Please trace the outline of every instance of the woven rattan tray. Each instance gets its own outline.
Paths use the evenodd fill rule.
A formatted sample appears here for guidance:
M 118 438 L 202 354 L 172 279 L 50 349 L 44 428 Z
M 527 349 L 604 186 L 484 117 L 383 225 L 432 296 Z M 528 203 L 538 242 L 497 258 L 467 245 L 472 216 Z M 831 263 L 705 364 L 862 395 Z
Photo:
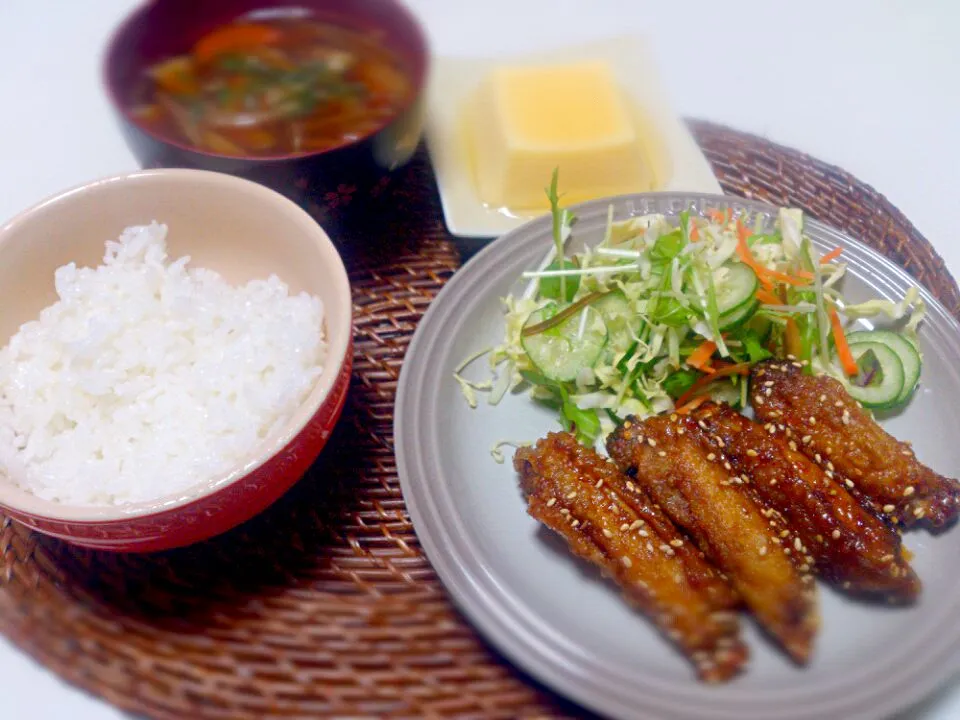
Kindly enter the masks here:
M 429 166 L 422 153 L 396 186 L 392 215 L 386 218 L 376 248 L 345 257 L 354 290 L 355 371 L 345 414 L 326 450 L 305 479 L 266 513 L 227 535 L 187 549 L 149 556 L 119 555 L 82 550 L 29 532 L 0 515 L 0 632 L 62 678 L 132 712 L 156 718 L 371 717 L 553 717 L 585 715 L 513 669 L 484 644 L 450 604 L 419 547 L 399 490 L 392 446 L 393 399 L 404 351 L 424 309 L 461 262 L 458 250 L 445 231 Z M 845 173 L 798 152 L 712 124 L 694 121 L 691 126 L 727 193 L 796 206 L 872 246 L 908 270 L 960 318 L 960 292 L 931 246 L 883 196 Z

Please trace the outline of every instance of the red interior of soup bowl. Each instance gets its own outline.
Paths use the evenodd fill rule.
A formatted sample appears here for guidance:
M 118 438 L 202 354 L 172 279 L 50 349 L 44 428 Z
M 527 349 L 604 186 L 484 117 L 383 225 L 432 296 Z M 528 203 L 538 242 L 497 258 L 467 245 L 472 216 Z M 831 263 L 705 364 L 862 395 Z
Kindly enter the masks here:
M 414 89 L 408 104 L 418 103 L 426 80 L 428 61 L 428 48 L 422 28 L 405 6 L 393 0 L 228 0 L 151 0 L 130 15 L 119 27 L 108 45 L 104 65 L 104 77 L 108 95 L 125 120 L 156 139 L 189 152 L 214 157 L 230 157 L 193 147 L 167 135 L 160 136 L 140 126 L 130 113 L 131 99 L 144 69 L 165 58 L 187 52 L 205 34 L 240 17 L 254 13 L 282 17 L 307 13 L 309 17 L 358 30 L 378 31 L 383 41 L 405 64 L 409 71 Z M 333 149 L 276 156 L 258 156 L 244 159 L 264 162 L 329 153 Z M 360 138 L 345 144 L 352 145 L 364 140 Z M 408 108 L 399 108 L 400 115 Z

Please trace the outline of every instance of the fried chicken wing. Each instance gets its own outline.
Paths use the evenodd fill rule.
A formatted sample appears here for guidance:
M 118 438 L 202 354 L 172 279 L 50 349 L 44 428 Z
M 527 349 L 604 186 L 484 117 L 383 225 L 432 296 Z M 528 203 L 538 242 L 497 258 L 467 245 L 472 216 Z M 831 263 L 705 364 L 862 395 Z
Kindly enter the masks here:
M 744 487 L 763 509 L 763 514 L 769 518 L 774 513 L 795 535 L 794 552 L 801 552 L 818 576 L 854 594 L 880 596 L 891 601 L 904 602 L 914 600 L 920 591 L 920 581 L 904 557 L 899 534 L 887 523 L 861 506 L 846 489 L 800 452 L 796 441 L 785 437 L 772 422 L 763 427 L 728 406 L 708 403 L 695 410 L 692 416 L 715 443 L 719 442 L 734 470 L 747 483 Z
M 649 493 L 676 525 L 690 535 L 711 561 L 724 571 L 762 626 L 801 664 L 808 660 L 819 621 L 815 586 L 812 576 L 800 569 L 790 556 L 794 551 L 789 531 L 782 528 L 776 519 L 766 517 L 744 489 L 742 479 L 733 475 L 732 468 L 720 449 L 713 447 L 707 434 L 690 418 L 674 415 L 649 418 L 641 423 L 629 418 L 608 439 L 607 449 L 617 465 Z
M 578 443 L 570 433 L 551 433 L 533 448 L 521 448 L 515 454 L 514 465 L 520 475 L 530 515 L 564 538 L 574 553 L 596 565 L 619 584 L 627 600 L 647 614 L 693 663 L 701 679 L 713 682 L 729 679 L 743 666 L 748 652 L 739 635 L 739 619 L 734 611 L 740 599 L 721 574 L 709 564 L 689 541 L 685 540 L 659 508 L 642 491 L 626 492 L 626 480 L 610 461 Z
M 842 480 L 855 496 L 894 520 L 908 527 L 922 522 L 933 528 L 939 528 L 955 520 L 960 509 L 960 484 L 936 473 L 918 461 L 909 444 L 900 442 L 886 432 L 847 393 L 839 382 L 827 376 L 805 375 L 800 364 L 787 361 L 765 361 L 752 370 L 750 396 L 757 417 L 762 421 L 784 426 L 794 438 L 802 452 Z

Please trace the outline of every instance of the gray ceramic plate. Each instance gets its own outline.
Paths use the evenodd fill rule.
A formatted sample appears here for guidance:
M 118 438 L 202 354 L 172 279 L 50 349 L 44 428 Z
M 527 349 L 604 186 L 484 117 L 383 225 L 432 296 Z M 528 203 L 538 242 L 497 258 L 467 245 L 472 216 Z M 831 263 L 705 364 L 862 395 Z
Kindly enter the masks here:
M 500 238 L 458 272 L 434 302 L 419 326 L 403 367 L 396 409 L 395 434 L 401 486 L 420 541 L 451 595 L 480 631 L 514 662 L 561 693 L 598 712 L 614 717 L 749 720 L 882 718 L 912 704 L 960 670 L 960 528 L 935 538 L 921 531 L 905 537 L 924 587 L 921 603 L 910 609 L 886 609 L 855 603 L 821 588 L 823 625 L 813 660 L 804 670 L 793 666 L 751 627 L 747 633 L 752 655 L 747 672 L 727 686 L 707 686 L 697 683 L 688 664 L 653 631 L 649 623 L 620 600 L 616 588 L 570 556 L 563 545 L 527 515 L 511 463 L 496 464 L 488 450 L 498 439 L 535 439 L 558 427 L 554 416 L 522 395 L 509 395 L 497 406 L 467 407 L 451 374 L 464 358 L 501 340 L 503 325 L 499 297 L 519 288 L 518 273 L 536 266 L 549 247 L 550 221 L 544 216 Z M 892 434 L 913 442 L 920 458 L 947 475 L 960 471 L 960 444 L 951 436 L 960 425 L 960 327 L 928 293 L 923 295 L 931 310 L 921 332 L 925 359 L 921 388 L 904 413 L 883 422 Z M 849 269 L 844 291 L 853 301 L 875 295 L 898 300 L 913 281 L 904 272 L 865 246 L 820 224 L 809 221 L 806 231 L 822 251 L 842 244 Z M 735 208 L 774 219 L 770 206 L 717 196 L 649 194 L 614 199 L 616 219 L 653 212 L 675 215 L 683 209 Z M 581 204 L 571 248 L 600 241 L 609 202 Z

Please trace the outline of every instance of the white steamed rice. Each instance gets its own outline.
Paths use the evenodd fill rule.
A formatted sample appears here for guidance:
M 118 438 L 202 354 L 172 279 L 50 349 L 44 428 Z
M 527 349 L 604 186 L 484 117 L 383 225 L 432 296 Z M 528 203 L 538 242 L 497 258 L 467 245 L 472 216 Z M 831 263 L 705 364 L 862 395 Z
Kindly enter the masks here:
M 319 377 L 325 356 L 322 302 L 305 293 L 290 297 L 287 286 L 275 276 L 234 287 L 210 270 L 188 267 L 188 256 L 169 262 L 166 250 L 166 226 L 155 224 L 126 228 L 117 242 L 107 242 L 103 266 L 79 269 L 72 263 L 56 270 L 55 283 L 59 301 L 43 310 L 38 321 L 26 322 L 0 353 L 0 472 L 42 498 L 77 505 L 107 505 L 149 500 L 181 490 L 238 464 L 270 432 L 287 421 Z

